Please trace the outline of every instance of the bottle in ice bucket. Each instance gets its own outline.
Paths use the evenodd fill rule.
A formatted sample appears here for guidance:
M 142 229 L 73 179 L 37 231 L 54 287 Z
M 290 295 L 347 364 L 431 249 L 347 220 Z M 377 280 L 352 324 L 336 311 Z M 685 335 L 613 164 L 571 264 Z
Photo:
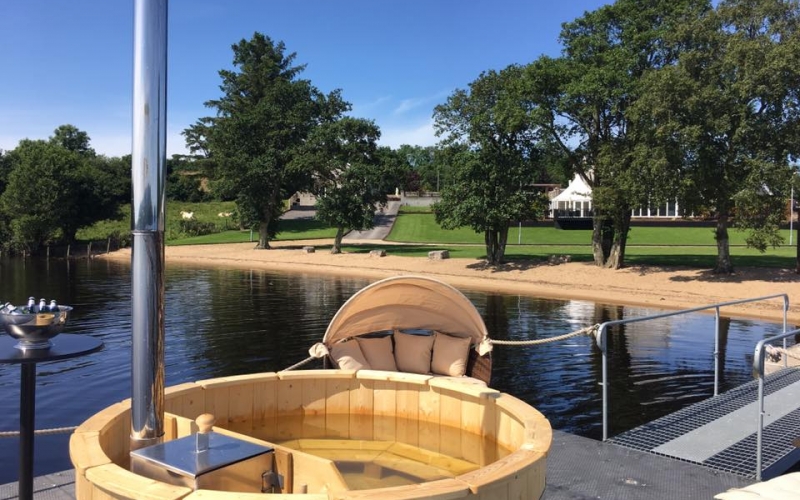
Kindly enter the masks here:
M 45 312 L 48 310 L 47 307 L 47 303 L 45 298 L 40 298 L 38 309 L 38 312 Z
M 27 313 L 32 314 L 36 312 L 35 309 L 36 307 L 35 298 L 31 296 L 31 297 L 28 298 L 27 307 L 26 305 Z
M 5 304 L 4 304 L 2 308 L 0 308 L 0 313 L 12 315 L 18 315 L 23 314 L 18 308 L 9 302 Z
M 57 312 L 59 311 L 56 300 L 54 299 L 50 301 L 49 306 L 49 311 L 52 312 Z

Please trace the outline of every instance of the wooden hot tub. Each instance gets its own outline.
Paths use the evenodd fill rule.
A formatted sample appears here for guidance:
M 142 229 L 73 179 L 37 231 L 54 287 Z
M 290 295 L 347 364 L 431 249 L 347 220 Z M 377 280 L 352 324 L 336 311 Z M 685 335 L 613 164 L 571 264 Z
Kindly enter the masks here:
M 228 377 L 178 385 L 165 390 L 165 442 L 196 432 L 195 417 L 208 412 L 217 416 L 214 431 L 275 447 L 275 462 L 286 480 L 280 497 L 323 499 L 535 499 L 542 495 L 545 485 L 546 458 L 552 439 L 551 427 L 543 415 L 526 403 L 469 379 L 367 370 L 307 370 Z M 82 424 L 70 438 L 70 455 L 76 470 L 76 495 L 78 499 L 185 499 L 264 498 L 262 494 L 196 490 L 152 480 L 129 471 L 130 399 L 108 407 Z M 371 481 L 359 481 L 360 474 Z

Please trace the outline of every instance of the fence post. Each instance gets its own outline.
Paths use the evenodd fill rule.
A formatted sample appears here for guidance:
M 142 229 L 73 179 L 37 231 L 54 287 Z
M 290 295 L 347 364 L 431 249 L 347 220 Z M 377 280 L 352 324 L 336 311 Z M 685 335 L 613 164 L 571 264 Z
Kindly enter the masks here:
M 87 258 L 91 258 L 91 254 L 92 242 L 90 241 L 87 246 Z
M 719 346 L 720 324 L 720 309 L 718 305 L 715 309 L 715 332 L 714 355 L 714 391 L 713 395 L 718 397 L 719 379 Z
M 70 244 L 67 245 L 66 258 L 69 259 L 70 257 Z
M 46 255 L 46 257 L 49 261 L 50 255 L 50 245 L 47 246 Z
M 107 243 L 107 247 L 106 254 L 110 253 L 111 239 L 109 236 Z

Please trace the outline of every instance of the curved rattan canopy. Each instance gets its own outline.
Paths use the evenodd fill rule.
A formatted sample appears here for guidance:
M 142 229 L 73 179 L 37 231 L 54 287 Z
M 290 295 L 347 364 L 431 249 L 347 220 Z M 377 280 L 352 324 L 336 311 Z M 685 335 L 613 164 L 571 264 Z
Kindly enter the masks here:
M 414 276 L 402 276 L 381 280 L 362 289 L 350 298 L 339 310 L 331 321 L 322 342 L 328 346 L 342 339 L 388 329 L 429 329 L 474 339 L 473 343 L 478 344 L 488 336 L 486 328 L 482 318 L 470 300 L 459 291 L 446 283 L 428 277 Z

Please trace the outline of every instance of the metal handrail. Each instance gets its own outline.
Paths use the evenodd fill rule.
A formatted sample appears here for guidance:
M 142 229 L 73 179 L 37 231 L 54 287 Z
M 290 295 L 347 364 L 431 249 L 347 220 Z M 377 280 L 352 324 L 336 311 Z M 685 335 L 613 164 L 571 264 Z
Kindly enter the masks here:
M 596 342 L 602 353 L 602 389 L 603 411 L 602 415 L 603 441 L 608 440 L 608 389 L 607 366 L 607 333 L 608 327 L 624 324 L 640 322 L 703 311 L 715 308 L 715 340 L 714 355 L 715 367 L 714 396 L 718 396 L 719 374 L 719 326 L 720 308 L 740 304 L 779 298 L 783 298 L 784 305 L 783 310 L 783 332 L 786 333 L 787 323 L 787 314 L 789 307 L 788 294 L 784 293 L 753 298 L 731 301 L 703 306 L 690 309 L 641 317 L 610 321 L 600 324 L 596 334 Z
M 754 353 L 753 366 L 753 375 L 758 381 L 758 412 L 757 435 L 757 448 L 756 479 L 760 481 L 762 472 L 762 443 L 764 412 L 764 376 L 766 351 L 765 346 L 779 340 L 783 340 L 783 346 L 786 350 L 786 339 L 795 335 L 800 334 L 800 329 L 796 329 L 790 332 L 786 332 L 784 327 L 784 333 L 759 341 L 756 345 Z M 783 355 L 785 367 L 787 364 L 787 356 Z

